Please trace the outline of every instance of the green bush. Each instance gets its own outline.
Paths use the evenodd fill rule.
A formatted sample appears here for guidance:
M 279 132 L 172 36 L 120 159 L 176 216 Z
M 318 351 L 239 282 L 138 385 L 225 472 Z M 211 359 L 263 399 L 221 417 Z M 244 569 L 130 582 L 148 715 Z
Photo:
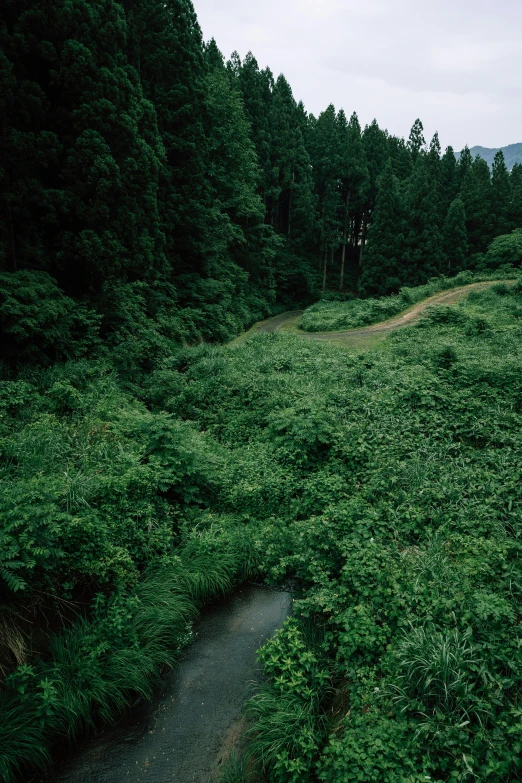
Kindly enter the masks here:
M 45 272 L 22 271 L 13 273 L 0 273 L 0 314 L 1 356 L 6 359 L 18 361 L 27 359 L 53 361 L 85 355 L 100 343 L 99 334 L 102 318 L 91 310 L 66 296 L 51 277 Z
M 509 265 L 516 268 L 520 267 L 522 260 L 522 229 L 516 229 L 510 234 L 502 235 L 495 238 L 489 247 L 485 259 L 485 264 L 492 269 L 497 269 L 505 265 Z
M 249 748 L 255 761 L 274 783 L 295 783 L 312 779 L 313 764 L 325 735 L 327 721 L 323 709 L 330 686 L 330 673 L 321 662 L 316 652 L 308 647 L 302 629 L 295 618 L 290 618 L 272 640 L 267 643 L 259 654 L 267 684 L 247 704 L 247 712 L 254 721 L 250 732 L 251 740 Z

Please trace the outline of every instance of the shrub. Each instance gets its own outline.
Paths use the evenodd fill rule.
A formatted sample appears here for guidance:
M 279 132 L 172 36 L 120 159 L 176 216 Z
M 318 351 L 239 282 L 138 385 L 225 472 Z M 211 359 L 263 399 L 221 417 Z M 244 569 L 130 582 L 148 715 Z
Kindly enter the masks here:
M 21 271 L 13 273 L 0 273 L 0 311 L 1 355 L 10 360 L 28 359 L 49 361 L 82 356 L 99 344 L 100 317 L 83 305 L 77 303 L 62 292 L 54 279 L 45 272 Z
M 495 238 L 489 247 L 485 259 L 485 263 L 489 268 L 496 269 L 504 265 L 508 265 L 518 268 L 522 262 L 522 229 L 515 229 L 511 234 L 502 235 Z

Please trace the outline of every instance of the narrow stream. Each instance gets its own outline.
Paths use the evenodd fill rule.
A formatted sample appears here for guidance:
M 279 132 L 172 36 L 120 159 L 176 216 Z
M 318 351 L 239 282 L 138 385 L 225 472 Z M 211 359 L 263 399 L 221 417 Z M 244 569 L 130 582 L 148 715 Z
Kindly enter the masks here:
M 208 783 L 217 769 L 221 760 L 235 743 L 242 730 L 241 708 L 251 689 L 251 682 L 260 676 L 255 652 L 282 624 L 291 611 L 290 593 L 252 586 L 238 588 L 227 601 L 206 611 L 195 627 L 195 640 L 186 650 L 180 664 L 164 682 L 162 690 L 152 704 L 141 704 L 131 711 L 130 715 L 75 750 L 47 776 L 37 775 L 31 783 Z

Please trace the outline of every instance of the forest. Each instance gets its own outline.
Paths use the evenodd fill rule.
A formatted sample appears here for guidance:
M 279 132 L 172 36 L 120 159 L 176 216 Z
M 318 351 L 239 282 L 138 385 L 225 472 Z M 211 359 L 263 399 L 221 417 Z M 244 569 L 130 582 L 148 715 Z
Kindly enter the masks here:
M 133 700 L 150 698 L 164 670 L 175 665 L 200 608 L 247 580 L 294 587 L 295 613 L 260 653 L 266 680 L 247 706 L 250 737 L 244 764 L 223 772 L 223 783 L 374 783 L 506 782 L 522 779 L 521 559 L 522 305 L 522 164 L 507 167 L 500 150 L 492 163 L 425 139 L 420 119 L 405 140 L 330 105 L 316 118 L 297 102 L 285 77 L 259 66 L 253 54 L 224 58 L 214 40 L 204 43 L 191 0 L 3 0 L 0 20 L 0 780 L 11 783 L 49 765 L 57 750 L 122 713 Z M 314 334 L 358 328 L 394 316 L 433 293 L 483 280 L 485 285 L 449 305 L 433 305 L 411 326 L 367 345 L 314 340 Z M 242 334 L 262 318 L 306 307 L 298 332 Z

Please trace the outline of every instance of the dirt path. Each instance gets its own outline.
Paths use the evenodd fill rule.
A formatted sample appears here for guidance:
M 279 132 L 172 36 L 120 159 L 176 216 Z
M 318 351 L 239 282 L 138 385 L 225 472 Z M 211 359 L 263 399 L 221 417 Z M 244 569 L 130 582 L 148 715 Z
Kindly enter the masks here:
M 255 324 L 251 331 L 266 333 L 273 333 L 278 331 L 289 322 L 301 317 L 304 311 L 302 310 L 291 311 L 285 312 L 277 316 Z
M 473 290 L 481 290 L 495 284 L 503 282 L 509 283 L 514 281 L 497 280 L 474 283 L 440 292 L 413 305 L 403 312 L 385 321 L 370 325 L 349 330 L 330 332 L 306 332 L 298 328 L 298 322 L 304 311 L 290 311 L 254 325 L 249 333 L 266 332 L 272 333 L 280 331 L 284 327 L 290 327 L 293 332 L 309 339 L 321 340 L 358 338 L 371 337 L 375 335 L 382 335 L 412 324 L 419 320 L 420 315 L 429 307 L 438 304 L 448 305 L 457 302 Z
M 196 626 L 195 640 L 187 649 L 179 666 L 166 680 L 162 691 L 153 704 L 138 706 L 116 726 L 106 728 L 100 735 L 76 750 L 51 775 L 32 778 L 33 783 L 207 783 L 237 741 L 242 729 L 241 709 L 253 681 L 259 676 L 255 653 L 281 625 L 290 612 L 291 598 L 289 593 L 265 588 L 247 586 L 239 589 L 221 605 L 208 610 Z

